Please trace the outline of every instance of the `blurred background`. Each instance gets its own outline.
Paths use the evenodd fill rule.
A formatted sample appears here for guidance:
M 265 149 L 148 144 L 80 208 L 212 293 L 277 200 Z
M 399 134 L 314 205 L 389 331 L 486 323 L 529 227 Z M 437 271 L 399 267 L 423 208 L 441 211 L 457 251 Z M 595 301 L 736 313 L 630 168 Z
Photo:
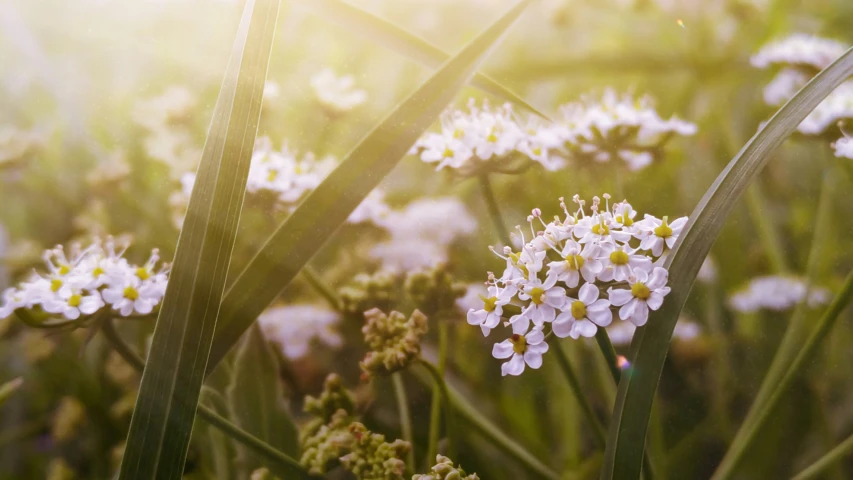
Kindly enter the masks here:
M 141 265 L 154 247 L 170 260 L 177 240 L 186 176 L 196 166 L 243 6 L 241 0 L 0 0 L 0 289 L 14 285 L 40 265 L 44 249 L 107 235 L 133 238 L 126 257 Z M 550 116 L 560 105 L 608 89 L 652 97 L 661 117 L 675 116 L 698 125 L 697 135 L 674 138 L 659 161 L 641 171 L 573 165 L 553 173 L 537 167 L 515 175 L 492 175 L 492 182 L 506 225 L 524 224 L 531 209 L 539 206 L 548 218 L 559 213 L 557 197 L 610 193 L 641 210 L 672 217 L 688 216 L 714 178 L 776 108 L 766 105 L 762 92 L 774 73 L 751 66 L 750 57 L 768 42 L 799 32 L 834 39 L 848 46 L 853 40 L 853 3 L 846 0 L 540 0 L 528 9 L 480 69 Z M 831 137 L 796 136 L 780 148 L 729 219 L 687 304 L 681 332 L 673 341 L 657 397 L 650 438 L 668 478 L 706 478 L 714 470 L 751 401 L 792 314 L 793 307 L 742 311 L 735 300 L 755 278 L 780 274 L 802 283 L 808 274 L 829 297 L 853 264 L 848 167 L 832 155 Z M 27 327 L 12 317 L 0 321 L 0 381 L 23 377 L 22 389 L 0 407 L 0 478 L 110 478 L 118 467 L 139 377 L 86 329 L 47 333 Z M 387 47 L 323 18 L 309 0 L 283 1 L 265 93 L 259 136 L 299 153 L 341 159 L 378 121 L 432 72 Z M 567 478 L 596 478 L 601 459 L 582 415 L 552 358 L 538 371 L 501 379 L 499 362 L 490 356 L 492 342 L 466 323 L 464 303 L 449 319 L 448 381 L 522 445 Z M 336 372 L 355 393 L 366 425 L 392 439 L 402 436 L 390 381 L 360 382 L 357 362 L 365 352 L 358 320 L 331 312 L 308 282 L 302 279 L 289 286 L 280 302 L 294 322 L 323 325 L 267 334 L 276 345 L 290 409 L 300 423 L 303 396 L 319 394 L 326 374 Z M 853 431 L 853 325 L 846 312 L 818 357 L 748 455 L 741 478 L 778 478 L 801 469 Z M 457 200 L 445 214 L 466 219 L 439 256 L 459 283 L 473 285 L 504 266 L 487 248 L 499 241 L 475 180 L 444 173 L 410 155 L 380 185 L 387 207 L 412 221 L 418 211 L 409 205 L 425 198 Z M 382 17 L 452 54 L 514 3 L 506 0 L 350 0 L 353 5 Z M 371 254 L 390 234 L 369 222 L 343 226 L 311 265 L 336 290 L 383 267 L 383 254 Z M 564 342 L 598 413 L 607 420 L 616 391 L 593 341 Z M 288 211 L 262 195 L 246 197 L 234 263 L 244 264 Z M 466 431 L 457 461 L 483 478 L 527 478 L 526 471 L 478 435 Z M 329 69 L 339 78 L 350 75 L 355 96 L 348 108 L 330 108 L 318 86 Z M 430 389 L 407 377 L 416 442 L 426 443 Z M 191 447 L 187 471 L 189 478 L 217 478 L 217 451 L 198 438 Z M 142 350 L 155 324 L 153 319 L 119 324 L 123 334 Z M 432 325 L 423 347 L 426 358 L 436 358 L 436 330 Z M 458 95 L 457 108 L 485 95 L 468 86 Z M 853 463 L 832 468 L 827 478 L 851 478 Z M 626 352 L 631 332 L 610 332 L 620 352 Z M 800 313 L 817 319 L 824 299 Z M 412 302 L 401 299 L 399 311 L 411 312 Z M 818 226 L 818 204 L 827 212 Z M 431 226 L 451 229 L 438 218 Z

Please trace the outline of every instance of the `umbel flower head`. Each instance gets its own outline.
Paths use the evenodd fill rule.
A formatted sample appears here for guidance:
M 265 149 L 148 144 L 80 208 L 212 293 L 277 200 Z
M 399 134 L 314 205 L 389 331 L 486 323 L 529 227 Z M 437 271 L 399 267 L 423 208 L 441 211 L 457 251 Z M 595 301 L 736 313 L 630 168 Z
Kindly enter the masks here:
M 441 455 L 437 455 L 436 460 L 436 464 L 431 468 L 430 473 L 417 475 L 412 476 L 412 480 L 479 480 L 478 474 L 473 473 L 469 475 L 460 467 L 456 467 L 451 459 Z
M 401 458 L 411 449 L 411 445 L 407 442 L 398 439 L 388 444 L 383 435 L 370 432 L 363 424 L 355 422 L 348 427 L 354 439 L 354 444 L 350 453 L 340 458 L 342 465 L 360 480 L 391 480 L 402 479 L 405 468 L 405 463 Z
M 453 311 L 457 299 L 465 295 L 466 289 L 465 285 L 455 280 L 449 272 L 446 264 L 441 264 L 431 269 L 413 272 L 408 275 L 405 282 L 405 291 L 418 308 L 429 316 Z
M 646 214 L 640 221 L 636 210 L 626 201 L 611 204 L 609 195 L 603 194 L 604 202 L 595 196 L 590 208 L 577 195 L 572 199 L 578 208 L 572 213 L 562 198 L 559 203 L 564 215 L 546 223 L 539 208 L 534 209 L 528 218 L 530 237 L 518 226 L 515 238 L 522 244 L 518 252 L 506 246 L 502 253 L 490 249 L 506 263 L 502 275 L 488 274 L 487 293 L 481 296 L 482 304 L 468 309 L 468 323 L 480 327 L 485 336 L 499 326 L 505 312 L 515 313 L 504 326 L 511 325 L 512 333 L 507 339 L 494 345 L 492 354 L 495 358 L 508 360 L 501 367 L 503 375 L 519 375 L 527 368 L 538 369 L 548 348 L 545 335 L 577 338 L 594 336 L 598 329 L 609 326 L 614 319 L 614 308 L 619 306 L 618 318 L 638 326 L 645 324 L 650 310 L 658 310 L 669 291 L 667 270 L 656 265 L 674 247 L 687 221 L 686 216 L 670 221 Z
M 427 330 L 427 318 L 416 309 L 408 319 L 401 312 L 393 311 L 388 315 L 376 308 L 365 312 L 366 323 L 362 329 L 365 341 L 371 350 L 360 364 L 366 378 L 378 375 L 386 375 L 402 369 L 406 367 L 420 355 L 420 340 Z
M 334 413 L 328 423 L 320 425 L 308 434 L 304 430 L 301 435 L 302 453 L 300 460 L 300 464 L 313 475 L 322 475 L 348 450 L 352 448 L 355 439 L 348 428 L 352 422 L 352 418 L 345 410 L 341 409 Z

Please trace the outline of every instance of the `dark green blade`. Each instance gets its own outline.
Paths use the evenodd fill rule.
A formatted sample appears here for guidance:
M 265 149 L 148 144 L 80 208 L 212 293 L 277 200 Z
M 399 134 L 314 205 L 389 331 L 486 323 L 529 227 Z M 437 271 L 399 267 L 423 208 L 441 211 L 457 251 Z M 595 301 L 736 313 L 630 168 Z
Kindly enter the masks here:
M 451 56 L 447 53 L 425 40 L 383 19 L 341 0 L 300 0 L 301 3 L 325 19 L 330 20 L 352 31 L 401 54 L 414 61 L 430 68 L 438 68 Z M 521 106 L 544 119 L 551 121 L 548 117 L 509 89 L 485 74 L 475 73 L 469 83 L 480 90 Z
M 143 375 L 120 472 L 121 479 L 178 479 L 182 477 L 187 450 L 220 306 L 242 206 L 250 161 L 259 120 L 263 90 L 279 6 L 279 0 L 247 0 L 208 134 L 177 249 L 166 293 L 156 325 L 150 354 Z
M 273 234 L 228 290 L 223 305 L 208 365 L 208 371 L 212 370 L 263 310 L 274 300 L 358 205 L 396 165 L 425 130 L 433 123 L 491 49 L 531 1 L 522 0 L 465 47 L 396 108 L 357 145 L 328 177 Z
M 659 311 L 653 313 L 647 325 L 637 330 L 632 343 L 632 368 L 620 383 L 617 398 L 609 431 L 602 479 L 626 479 L 639 478 L 642 464 L 645 437 L 653 400 L 675 325 L 700 267 L 733 207 L 752 179 L 761 171 L 772 153 L 825 97 L 853 73 L 853 48 L 813 79 L 781 108 L 750 140 L 721 173 L 694 210 L 679 240 L 663 266 L 669 270 L 669 284 L 672 290 Z

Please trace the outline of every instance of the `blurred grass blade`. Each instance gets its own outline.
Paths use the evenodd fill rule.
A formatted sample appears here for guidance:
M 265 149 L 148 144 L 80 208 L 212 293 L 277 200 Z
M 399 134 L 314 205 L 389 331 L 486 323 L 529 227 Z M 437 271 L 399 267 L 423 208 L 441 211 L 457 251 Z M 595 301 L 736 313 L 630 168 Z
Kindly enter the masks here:
M 227 395 L 231 417 L 238 426 L 269 445 L 293 458 L 299 458 L 299 448 L 298 431 L 290 416 L 285 404 L 284 388 L 279 375 L 279 366 L 277 358 L 256 322 L 244 337 L 238 350 Z M 246 447 L 240 447 L 240 453 L 244 466 L 249 466 L 249 472 L 264 465 L 263 459 L 254 458 Z
M 730 478 L 739 462 L 757 436 L 758 432 L 775 412 L 781 398 L 791 387 L 804 367 L 812 361 L 820 346 L 834 325 L 840 314 L 850 302 L 853 295 L 853 271 L 848 275 L 841 289 L 804 344 L 780 381 L 776 384 L 772 394 L 762 407 L 756 418 L 753 422 L 742 427 L 712 478 L 713 479 L 723 479 Z
M 425 40 L 383 19 L 341 0 L 301 0 L 301 3 L 325 19 L 330 20 L 346 28 L 429 68 L 438 68 L 451 56 L 447 53 Z M 507 88 L 488 76 L 480 73 L 475 73 L 470 81 L 471 85 L 485 92 L 521 106 L 544 119 L 551 121 L 546 115 Z
M 440 114 L 492 48 L 532 0 L 522 0 L 472 41 L 397 107 L 356 146 L 341 163 L 301 204 L 270 238 L 230 287 L 222 304 L 222 310 L 208 364 L 208 372 L 212 370 L 263 310 L 276 298 L 362 201 L 396 165 L 423 132 L 437 120 Z
M 853 73 L 853 48 L 814 78 L 779 110 L 750 140 L 721 173 L 694 210 L 674 249 L 666 259 L 664 266 L 669 269 L 669 281 L 672 291 L 659 311 L 655 312 L 647 325 L 637 331 L 631 344 L 632 368 L 620 383 L 613 415 L 609 430 L 602 479 L 639 479 L 650 412 L 673 330 L 700 267 L 733 207 L 752 179 L 758 174 L 769 159 L 770 154 L 792 133 L 803 119 L 833 90 Z
M 227 272 L 235 240 L 253 146 L 259 120 L 263 90 L 280 0 L 247 0 L 214 112 L 178 245 L 166 293 L 155 328 L 153 340 L 131 423 L 120 474 L 121 479 L 181 479 L 208 356 L 224 290 Z
M 0 406 L 8 400 L 14 393 L 18 391 L 23 384 L 23 378 L 19 377 L 12 380 L 6 382 L 0 385 Z
M 842 460 L 853 452 L 853 434 L 841 443 L 794 477 L 793 480 L 809 480 L 814 478 L 818 478 L 834 465 L 839 464 Z

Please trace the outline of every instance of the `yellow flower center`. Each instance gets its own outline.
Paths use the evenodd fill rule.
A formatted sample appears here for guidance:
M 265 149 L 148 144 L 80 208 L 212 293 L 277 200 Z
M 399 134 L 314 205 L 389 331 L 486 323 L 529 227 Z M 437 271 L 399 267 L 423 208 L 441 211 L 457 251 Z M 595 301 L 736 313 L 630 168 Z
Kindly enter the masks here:
M 654 229 L 655 235 L 662 238 L 666 238 L 672 236 L 673 232 L 671 227 L 669 226 L 667 221 L 667 217 L 663 217 L 662 224 Z
M 491 143 L 496 143 L 498 139 L 496 135 L 493 133 L 492 133 L 487 136 L 487 141 Z
M 267 181 L 271 182 L 273 181 L 277 178 L 279 174 L 278 170 L 270 169 L 267 176 Z
M 649 298 L 651 293 L 650 289 L 646 285 L 639 282 L 632 285 L 631 290 L 633 296 L 641 300 L 645 300 Z
M 526 266 L 520 262 L 520 254 L 512 252 L 508 255 L 512 261 L 513 264 L 521 270 L 525 278 L 529 278 L 529 272 Z
M 481 295 L 480 297 L 484 303 L 484 310 L 487 312 L 493 312 L 496 308 L 497 297 L 493 296 L 488 298 Z
M 571 314 L 576 320 L 580 320 L 586 317 L 587 311 L 585 304 L 581 301 L 577 300 L 571 304 Z
M 63 284 L 62 280 L 58 279 L 52 279 L 50 283 L 50 287 L 53 292 L 57 292 L 62 286 Z
M 454 152 L 453 150 L 449 148 L 445 148 L 444 152 L 443 153 L 443 157 L 448 158 L 452 157 L 454 156 Z
M 464 135 L 464 130 L 458 128 L 454 130 L 453 137 L 457 139 L 462 138 Z
M 59 275 L 64 275 L 68 274 L 71 270 L 71 267 L 67 265 L 61 265 L 59 269 L 58 270 Z
M 136 300 L 139 296 L 139 292 L 133 287 L 129 286 L 124 289 L 124 290 L 123 294 L 125 298 L 132 300 Z
M 525 353 L 527 347 L 527 343 L 526 338 L 522 335 L 514 334 L 510 337 L 510 341 L 513 345 L 513 349 L 515 353 L 521 354 Z
M 591 230 L 594 234 L 599 235 L 608 235 L 610 231 L 608 226 L 602 223 L 600 223 L 592 226 Z
M 632 219 L 626 215 L 622 215 L 620 216 L 616 216 L 615 219 L 616 221 L 624 226 L 630 226 L 634 223 Z
M 609 258 L 612 264 L 617 265 L 624 265 L 628 264 L 629 260 L 628 254 L 621 250 L 615 250 L 610 254 Z
M 69 297 L 67 304 L 72 307 L 76 307 L 80 305 L 82 298 L 79 294 L 74 294 Z
M 137 277 L 143 280 L 150 278 L 150 274 L 148 270 L 146 268 L 141 267 L 137 268 L 136 273 Z
M 529 292 L 530 296 L 533 303 L 537 305 L 541 305 L 544 301 L 545 290 L 539 287 L 535 287 Z
M 97 277 L 105 273 L 105 272 L 102 268 L 98 266 L 93 269 L 92 274 L 95 277 Z
M 536 147 L 532 149 L 532 151 L 533 155 L 538 156 L 542 155 L 542 151 L 540 147 Z
M 574 270 L 580 270 L 584 266 L 585 260 L 581 255 L 577 254 L 570 254 L 564 257 L 566 262 L 569 269 Z

